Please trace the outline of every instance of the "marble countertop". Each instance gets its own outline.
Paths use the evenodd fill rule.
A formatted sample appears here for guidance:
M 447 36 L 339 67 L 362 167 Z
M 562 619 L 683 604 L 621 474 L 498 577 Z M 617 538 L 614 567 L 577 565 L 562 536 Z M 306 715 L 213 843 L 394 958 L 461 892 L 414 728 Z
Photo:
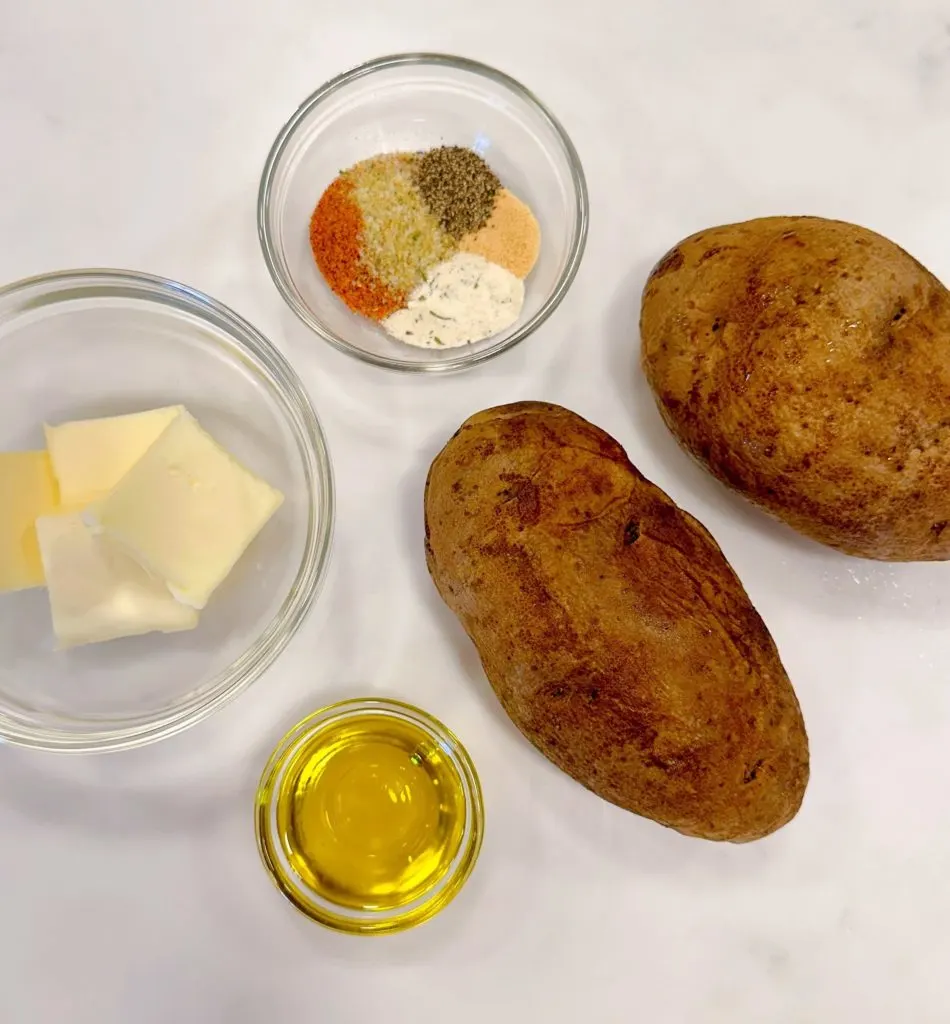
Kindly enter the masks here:
M 322 416 L 336 469 L 340 509 L 333 562 L 319 605 L 275 668 L 240 699 L 189 733 L 134 753 L 82 759 L 0 749 L 0 1019 L 7 1024 L 214 1024 L 522 1021 L 788 1024 L 946 1022 L 950 1017 L 950 888 L 943 879 L 950 856 L 950 571 L 945 565 L 879 565 L 832 555 L 767 522 L 692 466 L 663 428 L 636 368 L 638 296 L 650 264 L 678 238 L 711 224 L 771 213 L 815 213 L 857 221 L 889 235 L 950 281 L 950 11 L 942 0 L 718 0 L 586 0 L 324 4 L 294 0 L 166 0 L 162 3 L 32 0 L 4 5 L 0 49 L 0 281 L 65 267 L 104 265 L 140 269 L 182 280 L 223 300 L 269 335 L 299 370 Z M 599 801 L 536 755 L 501 714 L 470 646 L 429 585 L 421 555 L 420 493 L 428 460 L 470 412 L 519 397 L 555 400 L 593 419 L 624 443 L 636 465 L 711 528 L 775 636 L 803 706 L 812 746 L 812 782 L 799 818 L 769 840 L 740 848 L 690 840 Z M 570 131 L 586 167 L 592 202 L 589 247 L 577 281 L 558 313 L 527 343 L 469 374 L 442 380 L 405 379 L 358 364 L 310 336 L 284 307 L 259 257 L 254 215 L 258 175 L 274 134 L 299 101 L 330 75 L 379 54 L 411 49 L 454 51 L 504 68 L 542 96 Z M 270 747 L 304 711 L 353 693 L 395 695 L 429 708 L 462 735 L 482 774 L 488 813 L 487 839 L 475 875 L 448 911 L 417 931 L 377 941 L 337 937 L 308 923 L 275 893 L 259 865 L 250 819 L 255 782 Z

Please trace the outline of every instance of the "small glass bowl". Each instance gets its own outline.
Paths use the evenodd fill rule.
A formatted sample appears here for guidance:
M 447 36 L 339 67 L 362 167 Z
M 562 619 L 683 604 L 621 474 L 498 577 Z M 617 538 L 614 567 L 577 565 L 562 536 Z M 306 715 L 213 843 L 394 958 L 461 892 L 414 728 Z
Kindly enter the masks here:
M 552 314 L 570 288 L 582 258 L 588 227 L 588 193 L 577 151 L 553 114 L 523 86 L 507 75 L 475 61 L 444 55 L 419 53 L 381 57 L 330 80 L 304 102 L 278 135 L 266 162 L 259 191 L 258 227 L 264 258 L 276 286 L 295 314 L 315 333 L 340 350 L 377 366 L 409 372 L 448 372 L 468 368 L 497 355 L 529 336 Z M 468 346 L 443 351 L 411 347 L 389 337 L 377 325 L 353 313 L 332 293 L 315 264 L 309 242 L 309 221 L 319 197 L 341 170 L 378 153 L 422 150 L 442 144 L 472 147 L 486 158 L 503 183 L 531 207 L 541 226 L 540 260 L 526 281 L 525 305 L 520 320 L 504 332 Z
M 255 804 L 255 825 L 258 847 L 264 864 L 277 887 L 296 908 L 313 921 L 337 931 L 354 934 L 382 934 L 406 930 L 431 918 L 456 896 L 472 872 L 483 842 L 484 818 L 481 789 L 473 763 L 458 738 L 438 720 L 419 709 L 398 701 L 372 698 L 342 701 L 313 713 L 288 732 L 271 755 L 260 780 Z M 308 752 L 322 740 L 338 737 L 342 728 L 371 725 L 374 730 L 384 729 L 388 719 L 396 727 L 408 727 L 436 748 L 453 782 L 463 820 L 453 822 L 455 840 L 440 862 L 440 868 L 421 892 L 417 889 L 404 902 L 390 900 L 387 907 L 327 898 L 293 864 L 291 842 L 281 825 L 279 806 L 291 800 L 282 790 L 291 783 L 299 755 L 306 747 Z M 335 753 L 342 749 L 333 738 Z
M 286 495 L 283 505 L 250 547 L 203 613 L 197 629 L 171 635 L 154 634 L 56 651 L 47 594 L 40 589 L 0 595 L 0 739 L 38 749 L 87 752 L 136 747 L 178 733 L 214 712 L 260 677 L 284 649 L 312 607 L 327 564 L 333 522 L 333 489 L 329 457 L 319 422 L 302 383 L 282 355 L 251 325 L 210 297 L 175 282 L 125 271 L 87 270 L 49 274 L 0 288 L 0 452 L 44 448 L 43 424 L 115 415 L 183 403 L 223 446 Z

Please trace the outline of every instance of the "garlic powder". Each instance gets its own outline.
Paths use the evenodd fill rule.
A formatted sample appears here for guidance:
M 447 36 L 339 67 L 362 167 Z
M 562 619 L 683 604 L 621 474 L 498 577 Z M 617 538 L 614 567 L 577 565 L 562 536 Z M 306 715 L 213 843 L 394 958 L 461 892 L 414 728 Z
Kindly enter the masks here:
M 460 252 L 430 269 L 425 281 L 412 291 L 406 308 L 397 311 L 381 322 L 385 330 L 400 341 L 426 348 L 455 347 L 480 341 L 509 327 L 519 318 L 524 302 L 525 293 L 523 281 L 508 270 L 475 254 Z

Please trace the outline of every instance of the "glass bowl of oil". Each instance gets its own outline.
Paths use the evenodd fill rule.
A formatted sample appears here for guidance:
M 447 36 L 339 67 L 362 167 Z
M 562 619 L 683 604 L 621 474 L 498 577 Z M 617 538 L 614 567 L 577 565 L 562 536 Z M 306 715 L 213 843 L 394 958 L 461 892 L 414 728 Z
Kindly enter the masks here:
M 472 761 L 458 739 L 442 723 L 415 707 L 393 700 L 357 699 L 334 704 L 307 717 L 284 737 L 266 765 L 257 793 L 255 819 L 259 851 L 273 881 L 296 908 L 313 920 L 340 932 L 377 934 L 405 930 L 431 918 L 455 897 L 472 871 L 481 846 L 484 818 L 480 785 Z

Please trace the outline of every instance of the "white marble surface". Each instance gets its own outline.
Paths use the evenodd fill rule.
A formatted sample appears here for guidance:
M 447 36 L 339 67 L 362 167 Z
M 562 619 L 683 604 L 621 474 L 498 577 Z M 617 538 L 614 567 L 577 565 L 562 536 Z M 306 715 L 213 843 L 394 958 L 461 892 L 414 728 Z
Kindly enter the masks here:
M 8 0 L 0 11 L 0 280 L 82 264 L 126 266 L 175 277 L 212 293 L 252 320 L 290 356 L 314 396 L 329 438 L 339 484 L 339 525 L 332 569 L 320 604 L 277 667 L 240 700 L 190 733 L 147 750 L 103 758 L 64 758 L 0 749 L 0 1019 L 6 1024 L 227 1024 L 546 1020 L 552 1022 L 945 1024 L 950 1017 L 950 811 L 950 566 L 878 566 L 831 555 L 766 522 L 695 469 L 666 434 L 635 371 L 637 297 L 649 264 L 680 236 L 715 222 L 784 211 L 852 218 L 888 234 L 950 280 L 950 9 L 943 0 L 635 0 L 459 0 L 344 3 L 234 0 Z M 686 839 L 598 801 L 539 758 L 500 714 L 468 643 L 432 591 L 421 556 L 420 494 L 426 463 L 464 417 L 482 406 L 523 397 L 554 399 L 590 417 L 621 439 L 639 467 L 706 523 L 722 544 L 776 637 L 805 710 L 812 746 L 812 783 L 799 819 L 771 839 L 745 848 Z M 537 91 L 561 116 L 583 157 L 592 194 L 592 225 L 587 257 L 567 302 L 534 339 L 471 374 L 447 380 L 407 380 L 359 365 L 309 337 L 285 310 L 260 261 L 253 220 L 257 178 L 273 134 L 298 102 L 327 76 L 377 54 L 415 48 L 453 50 L 503 67 Z M 470 885 L 443 916 L 405 936 L 366 941 L 336 937 L 302 920 L 272 889 L 258 863 L 249 814 L 255 781 L 268 749 L 304 710 L 354 692 L 396 695 L 430 708 L 462 734 L 482 773 L 489 817 L 485 849 Z

